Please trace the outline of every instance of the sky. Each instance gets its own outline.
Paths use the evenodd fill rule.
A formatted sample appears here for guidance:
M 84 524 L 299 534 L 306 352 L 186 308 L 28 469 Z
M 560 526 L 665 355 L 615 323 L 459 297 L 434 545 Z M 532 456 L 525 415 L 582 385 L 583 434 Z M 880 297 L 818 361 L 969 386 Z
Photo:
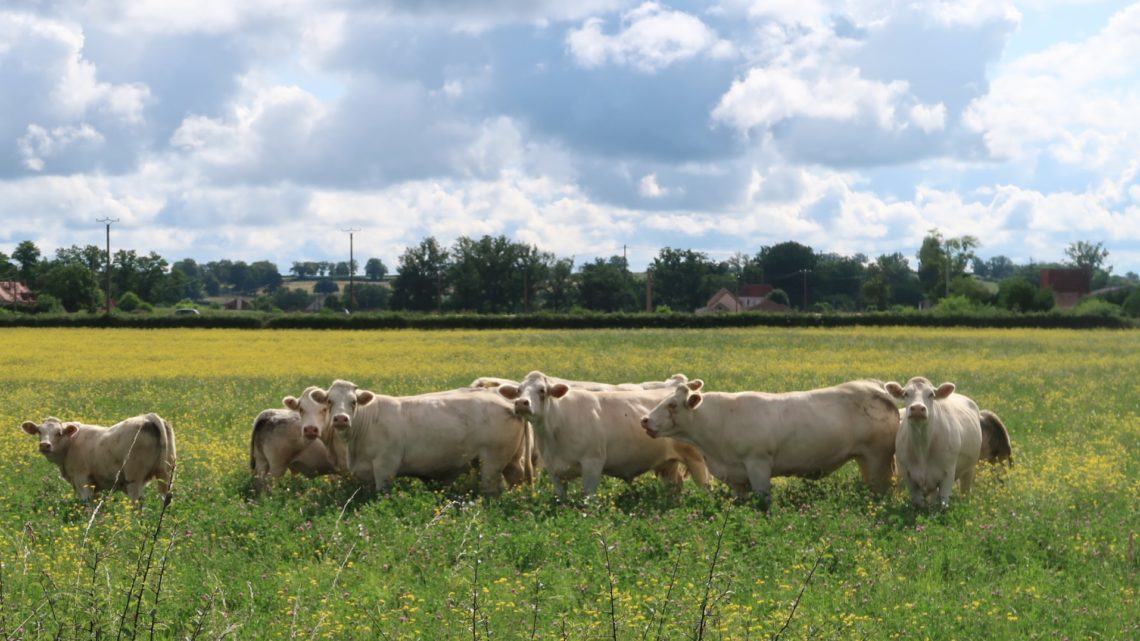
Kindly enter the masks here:
M 104 218 L 112 218 L 111 245 L 174 260 L 273 260 L 284 274 L 295 261 L 348 260 L 350 233 L 357 264 L 376 256 L 394 272 L 403 251 L 431 235 L 448 247 L 458 236 L 504 235 L 577 264 L 624 253 L 638 271 L 665 247 L 697 250 L 718 261 L 790 240 L 841 255 L 901 253 L 913 260 L 928 232 L 979 238 L 979 257 L 1007 256 L 1018 263 L 1066 260 L 1064 249 L 1075 241 L 1103 242 L 1116 274 L 1140 269 L 1140 3 L 1087 0 L 722 0 L 718 2 L 575 0 L 2 0 L 0 15 L 0 252 L 31 239 L 50 258 L 56 248 L 105 244 Z

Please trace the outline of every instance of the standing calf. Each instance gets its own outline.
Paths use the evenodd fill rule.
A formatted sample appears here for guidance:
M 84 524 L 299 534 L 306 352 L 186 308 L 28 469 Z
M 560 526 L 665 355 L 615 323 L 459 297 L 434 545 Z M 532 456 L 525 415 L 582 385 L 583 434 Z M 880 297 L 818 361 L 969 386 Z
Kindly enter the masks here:
M 22 430 L 39 438 L 39 451 L 59 468 L 61 476 L 72 485 L 81 500 L 88 502 L 96 490 L 125 490 L 130 499 L 140 501 L 146 482 L 153 478 L 159 479 L 160 490 L 166 503 L 170 501 L 176 454 L 173 429 L 167 421 L 155 414 L 151 413 L 126 419 L 110 427 L 60 421 L 57 417 L 49 417 L 40 425 L 30 421 L 23 422 Z
M 266 409 L 256 417 L 251 435 L 250 448 L 250 464 L 256 490 L 262 490 L 266 478 L 280 478 L 288 470 L 310 478 L 322 475 L 345 473 L 347 466 L 347 453 L 344 443 L 331 427 L 321 429 L 313 425 L 309 431 L 303 430 L 299 413 L 300 405 L 318 387 L 312 386 L 304 391 L 300 399 L 290 396 L 283 398 L 284 409 Z

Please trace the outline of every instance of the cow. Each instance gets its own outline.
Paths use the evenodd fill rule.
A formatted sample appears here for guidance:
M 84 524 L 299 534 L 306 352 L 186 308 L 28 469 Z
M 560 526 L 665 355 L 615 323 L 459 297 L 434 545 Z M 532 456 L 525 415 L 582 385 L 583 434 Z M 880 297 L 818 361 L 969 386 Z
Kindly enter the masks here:
M 347 454 L 343 441 L 332 429 L 303 431 L 298 410 L 302 399 L 307 399 L 310 393 L 318 388 L 312 385 L 303 392 L 300 399 L 289 395 L 283 399 L 284 408 L 265 409 L 255 419 L 250 441 L 250 466 L 256 490 L 262 490 L 266 479 L 280 478 L 288 470 L 311 478 L 322 475 L 345 474 Z
M 123 420 L 109 427 L 62 420 L 53 416 L 47 417 L 41 425 L 28 420 L 22 423 L 23 431 L 39 438 L 39 451 L 50 461 L 58 466 L 62 478 L 70 483 L 81 500 L 86 503 L 90 501 L 95 491 L 124 490 L 133 501 L 141 502 L 145 485 L 151 478 L 156 478 L 165 504 L 170 503 L 176 460 L 175 434 L 169 422 L 153 412 Z
M 552 384 L 562 383 L 572 388 L 594 391 L 633 391 L 653 389 L 670 389 L 680 384 L 685 384 L 690 381 L 684 373 L 677 373 L 663 381 L 648 381 L 640 383 L 624 383 L 614 384 L 599 382 L 564 379 L 556 377 L 546 376 Z M 471 382 L 470 387 L 476 389 L 494 389 L 504 385 L 518 386 L 520 382 L 509 379 L 494 377 L 480 377 Z
M 980 410 L 980 425 L 982 432 L 982 442 L 979 456 L 980 460 L 993 463 L 1008 462 L 1011 466 L 1013 463 L 1011 442 L 1006 427 L 998 415 L 990 410 Z
M 396 397 L 361 389 L 351 381 L 337 380 L 326 390 L 316 389 L 310 395 L 314 406 L 302 402 L 299 412 L 304 430 L 334 428 L 346 443 L 349 474 L 360 482 L 372 485 L 378 493 L 386 490 L 397 475 L 448 481 L 470 470 L 473 461 L 478 463 L 481 491 L 486 497 L 501 494 L 503 477 L 513 486 L 524 481 L 522 462 L 525 436 L 523 420 L 514 414 L 513 407 L 494 393 L 441 393 Z
M 958 482 L 961 494 L 968 494 L 972 486 L 983 445 L 982 415 L 976 403 L 968 397 L 957 393 L 955 384 L 950 382 L 935 386 L 925 377 L 913 377 L 903 386 L 896 382 L 887 383 L 886 388 L 893 397 L 902 401 L 901 424 L 896 441 L 896 456 L 900 475 L 907 487 L 914 507 L 923 507 L 931 495 L 937 494 L 940 508 L 948 508 L 954 482 Z M 987 456 L 992 459 L 1008 458 L 1008 434 L 995 414 L 987 411 Z
M 592 391 L 575 387 L 548 377 L 538 371 L 531 371 L 520 384 L 498 386 L 499 394 L 513 402 L 516 414 L 525 417 L 534 429 L 539 452 L 552 480 L 557 498 L 566 501 L 566 482 L 581 476 L 583 497 L 588 499 L 596 490 L 603 474 L 630 481 L 651 470 L 675 492 L 679 492 L 683 482 L 682 463 L 699 486 L 708 488 L 707 468 L 699 449 L 668 438 L 653 442 L 638 426 L 639 417 L 668 393 L 666 389 L 627 391 Z
M 866 486 L 878 494 L 891 488 L 895 440 L 900 417 L 892 399 L 879 381 L 863 380 L 820 389 L 783 393 L 744 392 L 732 393 L 715 392 L 701 393 L 680 385 L 642 418 L 641 425 L 650 437 L 670 437 L 696 445 L 703 451 L 711 473 L 731 487 L 740 499 L 748 496 L 750 491 L 759 497 L 765 509 L 770 503 L 772 476 L 793 476 L 816 479 L 830 474 L 852 459 L 858 463 Z
M 679 384 L 685 384 L 690 381 L 684 373 L 677 373 L 663 381 L 648 381 L 640 383 L 627 383 L 613 384 L 598 382 L 573 380 L 554 377 L 546 377 L 553 383 L 563 383 L 572 388 L 594 391 L 615 391 L 619 390 L 630 391 L 671 388 Z M 532 485 L 537 476 L 536 470 L 542 466 L 541 457 L 532 428 L 528 421 L 526 428 L 527 435 L 526 451 L 530 453 L 524 466 L 526 482 Z M 519 382 L 509 379 L 497 377 L 478 377 L 469 385 L 468 389 L 483 390 L 495 390 L 503 386 L 518 386 Z

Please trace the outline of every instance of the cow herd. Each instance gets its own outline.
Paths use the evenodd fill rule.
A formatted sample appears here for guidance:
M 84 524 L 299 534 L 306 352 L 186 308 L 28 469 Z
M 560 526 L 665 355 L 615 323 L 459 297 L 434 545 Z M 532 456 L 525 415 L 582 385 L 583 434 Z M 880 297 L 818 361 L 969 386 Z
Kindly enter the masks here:
M 250 440 L 250 469 L 258 492 L 288 471 L 311 477 L 336 473 L 383 493 L 397 476 L 448 481 L 477 468 L 481 494 L 495 497 L 506 487 L 534 484 L 538 470 L 545 470 L 560 501 L 567 498 L 567 483 L 580 478 L 583 497 L 593 495 L 604 475 L 629 481 L 651 471 L 673 492 L 679 492 L 686 477 L 708 489 L 711 476 L 728 485 L 740 498 L 755 494 L 765 506 L 770 499 L 772 476 L 824 477 L 854 459 L 868 488 L 877 493 L 889 492 L 896 473 L 917 508 L 935 496 L 939 507 L 947 507 L 955 480 L 964 494 L 970 490 L 978 461 L 1012 461 L 1009 436 L 1001 420 L 947 383 L 937 386 L 919 376 L 902 385 L 863 379 L 816 390 L 783 393 L 706 391 L 702 381 L 677 374 L 659 382 L 615 384 L 560 379 L 534 370 L 520 381 L 482 376 L 465 388 L 408 396 L 385 396 L 342 380 L 283 398 L 284 407 L 264 410 L 255 419 Z M 139 501 L 146 481 L 157 477 L 164 500 L 169 501 L 175 465 L 175 438 L 170 423 L 153 413 L 104 427 L 48 418 L 41 424 L 25 422 L 22 430 L 39 438 L 39 448 L 85 502 L 97 491 L 120 489 Z

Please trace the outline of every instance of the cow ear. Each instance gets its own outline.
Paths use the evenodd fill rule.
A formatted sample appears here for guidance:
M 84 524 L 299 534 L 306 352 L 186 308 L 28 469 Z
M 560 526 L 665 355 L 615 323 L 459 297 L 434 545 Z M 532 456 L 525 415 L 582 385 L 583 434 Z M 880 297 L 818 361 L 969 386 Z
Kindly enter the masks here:
M 935 399 L 944 399 L 953 394 L 956 388 L 956 384 L 949 382 L 945 382 L 938 387 L 935 394 Z
M 703 399 L 702 395 L 698 393 L 693 393 L 688 396 L 686 403 L 686 406 L 691 410 L 695 410 L 701 403 Z
M 370 403 L 375 398 L 375 394 L 373 392 L 366 390 L 359 390 L 356 395 L 358 405 L 366 405 Z
M 703 380 L 699 379 L 694 379 L 688 383 L 684 386 L 693 391 L 697 391 L 703 388 Z
M 904 393 L 903 389 L 898 382 L 891 381 L 885 384 L 885 388 L 888 393 L 894 398 L 899 399 L 903 397 Z
M 68 422 L 63 424 L 61 432 L 63 436 L 72 437 L 78 432 L 79 424 L 75 422 Z
M 551 397 L 556 398 L 561 398 L 567 394 L 570 389 L 569 386 L 563 383 L 558 383 L 551 387 L 549 391 Z
M 516 400 L 519 396 L 520 390 L 518 386 L 512 385 L 501 385 L 496 389 L 500 395 L 509 400 Z
M 327 393 L 323 390 L 319 389 L 315 389 L 310 393 L 310 397 L 317 403 L 322 404 L 327 402 L 328 398 Z
M 27 433 L 31 435 L 38 435 L 39 426 L 35 423 L 30 421 L 26 421 L 22 423 L 21 428 Z
M 293 396 L 285 396 L 282 402 L 285 407 L 295 411 L 299 410 L 300 406 L 299 400 Z

